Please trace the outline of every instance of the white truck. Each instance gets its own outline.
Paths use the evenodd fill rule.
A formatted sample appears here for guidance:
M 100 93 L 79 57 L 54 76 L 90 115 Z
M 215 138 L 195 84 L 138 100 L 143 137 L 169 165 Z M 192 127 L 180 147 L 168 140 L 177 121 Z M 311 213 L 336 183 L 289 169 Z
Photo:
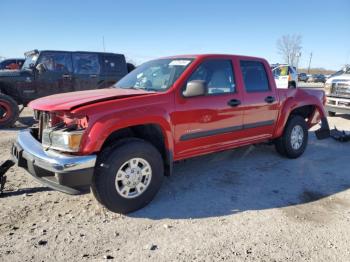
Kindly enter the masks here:
M 350 65 L 347 65 L 341 70 L 334 74 L 326 81 L 325 86 L 325 92 L 327 97 L 326 108 L 328 112 L 329 116 L 335 116 L 336 113 L 346 114 L 350 114 Z
M 296 88 L 297 86 L 298 80 L 298 76 L 296 68 L 290 65 L 286 64 L 272 64 L 271 67 L 275 80 L 277 88 L 281 88 L 285 89 L 290 88 Z

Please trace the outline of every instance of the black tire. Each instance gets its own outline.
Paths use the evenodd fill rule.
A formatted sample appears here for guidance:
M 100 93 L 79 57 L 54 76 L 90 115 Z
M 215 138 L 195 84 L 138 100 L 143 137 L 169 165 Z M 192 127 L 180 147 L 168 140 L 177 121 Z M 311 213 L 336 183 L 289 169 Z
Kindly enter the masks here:
M 289 82 L 288 84 L 288 88 L 295 89 L 296 87 L 296 83 L 294 82 Z
M 17 120 L 19 115 L 19 109 L 17 104 L 15 100 L 10 97 L 10 96 L 3 94 L 0 93 L 0 128 L 10 127 L 14 125 L 14 124 Z
M 328 111 L 328 116 L 332 117 L 336 116 L 336 112 Z
M 275 141 L 275 147 L 277 152 L 283 156 L 290 158 L 297 158 L 303 154 L 306 148 L 308 141 L 308 129 L 305 121 L 303 117 L 296 115 L 290 117 L 286 125 L 282 136 Z M 298 149 L 293 148 L 291 141 L 291 137 L 292 131 L 295 126 L 300 126 L 302 130 L 303 134 L 302 143 L 301 141 L 301 145 Z
M 164 165 L 162 157 L 158 150 L 151 144 L 140 139 L 127 139 L 119 142 L 111 148 L 104 150 L 98 158 L 91 188 L 94 195 L 99 202 L 108 209 L 113 212 L 125 214 L 135 211 L 147 205 L 152 200 L 159 190 L 164 177 Z M 140 158 L 146 160 L 150 165 L 152 174 L 149 185 L 140 195 L 133 198 L 127 198 L 118 193 L 116 183 L 116 178 L 118 170 L 129 160 L 134 158 Z

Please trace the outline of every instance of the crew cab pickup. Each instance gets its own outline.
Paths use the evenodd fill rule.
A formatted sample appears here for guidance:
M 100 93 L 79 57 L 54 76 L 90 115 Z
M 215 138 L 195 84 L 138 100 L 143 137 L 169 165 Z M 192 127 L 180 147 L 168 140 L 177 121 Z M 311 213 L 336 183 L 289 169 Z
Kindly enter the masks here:
M 124 55 L 120 54 L 78 51 L 72 52 L 66 51 L 44 50 L 41 51 L 35 50 L 24 53 L 26 58 L 21 68 L 17 70 L 0 70 L 0 128 L 13 126 L 19 115 L 18 105 L 26 106 L 31 101 L 38 98 L 54 94 L 75 91 L 105 88 L 112 86 L 132 69 L 132 64 L 126 63 Z
M 144 63 L 123 78 L 112 88 L 106 89 L 75 92 L 45 97 L 32 101 L 29 105 L 34 111 L 35 118 L 38 122 L 37 126 L 27 130 L 20 131 L 17 140 L 12 149 L 12 153 L 17 165 L 25 169 L 42 183 L 57 190 L 72 194 L 78 193 L 86 187 L 90 187 L 97 200 L 112 212 L 127 213 L 142 208 L 151 201 L 159 189 L 164 177 L 172 174 L 173 162 L 210 153 L 263 142 L 273 142 L 278 152 L 288 158 L 296 158 L 303 154 L 308 142 L 308 129 L 321 121 L 323 127 L 316 133 L 320 138 L 329 132 L 324 106 L 325 96 L 323 91 L 295 89 L 277 89 L 270 67 L 266 60 L 260 58 L 231 55 L 191 55 L 163 58 Z

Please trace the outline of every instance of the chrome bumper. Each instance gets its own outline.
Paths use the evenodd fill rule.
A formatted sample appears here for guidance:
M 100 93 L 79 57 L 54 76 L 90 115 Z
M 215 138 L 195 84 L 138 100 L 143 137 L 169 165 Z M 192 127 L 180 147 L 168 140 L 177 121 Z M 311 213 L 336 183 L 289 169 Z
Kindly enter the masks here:
M 16 162 L 18 166 L 23 168 L 36 179 L 43 184 L 56 190 L 70 194 L 79 194 L 85 191 L 85 188 L 91 185 L 93 177 L 97 155 L 77 156 L 65 154 L 52 150 L 44 150 L 41 144 L 33 136 L 30 130 L 19 131 L 17 140 L 12 147 L 12 155 L 14 162 Z
M 26 160 L 30 161 L 37 166 L 48 171 L 56 173 L 65 173 L 71 171 L 73 171 L 90 168 L 94 167 L 96 162 L 96 155 L 81 156 L 77 156 L 69 155 L 50 150 L 45 151 L 40 143 L 34 138 L 29 130 L 24 130 L 19 132 L 17 139 L 17 143 L 23 151 L 22 155 Z
M 345 114 L 349 114 L 350 112 L 350 98 L 345 98 L 331 97 L 327 97 L 327 101 L 325 107 L 327 111 L 335 112 Z

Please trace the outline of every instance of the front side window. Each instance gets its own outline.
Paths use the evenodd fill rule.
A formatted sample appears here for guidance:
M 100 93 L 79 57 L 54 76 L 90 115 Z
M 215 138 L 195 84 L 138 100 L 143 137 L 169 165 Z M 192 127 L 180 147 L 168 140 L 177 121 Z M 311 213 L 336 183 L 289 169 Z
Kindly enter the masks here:
M 284 76 L 288 76 L 289 69 L 288 68 L 290 67 L 286 66 L 279 66 L 273 69 L 273 75 L 276 77 Z
M 256 61 L 240 61 L 240 65 L 243 77 L 245 88 L 247 92 L 260 92 L 269 91 L 269 83 L 265 68 L 263 63 Z
M 203 62 L 192 74 L 189 78 L 187 82 L 195 80 L 200 80 L 205 81 L 208 87 L 208 94 L 212 94 L 229 93 L 235 92 L 235 84 L 232 64 L 230 60 L 217 59 L 209 60 Z
M 45 69 L 49 72 L 63 73 L 67 73 L 72 71 L 71 68 L 72 67 L 71 62 L 70 54 L 61 52 L 59 53 L 43 53 L 40 57 L 38 63 L 43 65 Z
M 189 58 L 173 59 L 160 59 L 147 62 L 139 66 L 124 77 L 120 81 L 115 84 L 115 87 L 122 88 L 128 88 L 149 90 L 156 91 L 164 91 L 170 88 L 173 84 L 180 76 L 191 63 L 194 60 Z
M 97 54 L 83 53 L 74 53 L 73 56 L 73 61 L 74 73 L 77 74 L 83 74 L 81 75 L 88 74 L 99 74 L 100 72 L 100 67 L 99 58 Z

